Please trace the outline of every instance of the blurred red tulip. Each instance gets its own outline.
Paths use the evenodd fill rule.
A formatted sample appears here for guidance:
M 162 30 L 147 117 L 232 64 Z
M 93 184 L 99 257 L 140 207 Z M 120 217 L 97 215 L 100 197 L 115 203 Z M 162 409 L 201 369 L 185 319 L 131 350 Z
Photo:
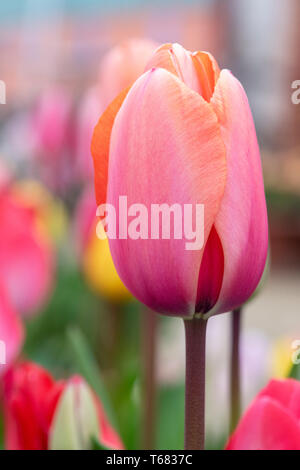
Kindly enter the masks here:
M 9 450 L 46 450 L 48 447 L 48 436 L 52 418 L 55 410 L 56 405 L 63 388 L 63 383 L 56 383 L 47 371 L 37 365 L 30 363 L 22 363 L 9 370 L 4 377 L 4 404 L 5 426 L 5 447 Z
M 21 201 L 8 191 L 2 191 L 0 194 L 0 223 L 1 227 L 0 240 L 0 281 L 3 285 L 8 295 L 13 306 L 21 315 L 28 316 L 34 314 L 41 306 L 48 295 L 52 285 L 54 262 L 52 248 L 46 235 L 37 222 L 37 215 L 34 210 L 30 209 L 21 203 Z
M 111 49 L 102 59 L 100 66 L 98 83 L 87 91 L 80 105 L 78 113 L 77 146 L 76 154 L 79 177 L 84 181 L 92 181 L 93 175 L 93 167 L 90 152 L 90 144 L 94 128 L 98 120 L 100 115 L 111 101 L 126 87 L 131 86 L 136 79 L 142 74 L 148 61 L 152 55 L 156 47 L 155 43 L 149 40 L 141 39 L 131 39 Z
M 33 363 L 22 363 L 9 370 L 4 377 L 5 447 L 10 450 L 47 450 L 52 432 L 52 427 L 56 420 L 56 414 L 60 407 L 60 403 L 69 387 L 78 386 L 85 384 L 84 380 L 79 377 L 74 377 L 67 381 L 55 381 L 45 369 Z M 122 443 L 111 427 L 105 415 L 99 399 L 94 396 L 95 406 L 98 415 L 99 431 L 98 439 L 103 446 L 113 448 L 122 448 Z M 80 414 L 80 401 L 73 409 L 69 409 L 69 414 L 76 413 Z M 78 416 L 84 423 L 85 416 Z
M 245 91 L 237 79 L 227 70 L 220 71 L 215 59 L 205 51 L 192 53 L 177 44 L 166 44 L 157 49 L 147 67 L 148 71 L 139 78 L 129 90 L 123 90 L 102 115 L 94 131 L 92 142 L 92 152 L 94 160 L 97 204 L 109 203 L 116 211 L 116 231 L 119 232 L 119 223 L 127 214 L 119 214 L 119 196 L 126 195 L 128 208 L 141 203 L 149 215 L 154 204 L 180 205 L 204 205 L 205 223 L 203 229 L 204 247 L 190 251 L 186 249 L 187 236 L 165 239 L 142 235 L 110 238 L 110 246 L 113 259 L 121 279 L 132 294 L 153 310 L 166 314 L 192 318 L 195 313 L 206 317 L 231 310 L 243 304 L 255 290 L 263 272 L 267 254 L 268 238 L 267 215 L 259 150 L 253 121 Z
M 287 379 L 283 380 L 272 380 L 257 396 L 247 410 L 230 439 L 226 447 L 227 450 L 300 450 L 300 382 L 293 379 Z
M 16 358 L 21 348 L 23 341 L 24 333 L 22 324 L 12 307 L 6 294 L 4 288 L 0 284 L 0 377 L 6 369 Z

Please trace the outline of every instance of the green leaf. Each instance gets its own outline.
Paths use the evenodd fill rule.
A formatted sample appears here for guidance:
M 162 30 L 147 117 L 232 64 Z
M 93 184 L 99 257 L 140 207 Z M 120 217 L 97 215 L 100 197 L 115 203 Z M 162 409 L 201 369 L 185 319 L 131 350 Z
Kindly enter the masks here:
M 300 381 L 300 364 L 294 364 L 291 368 L 289 376 L 289 378 L 293 378 Z
M 179 450 L 183 448 L 184 436 L 184 384 L 178 384 L 176 385 L 162 387 L 159 392 L 158 403 L 158 410 L 157 417 L 158 421 L 157 426 L 157 444 L 156 449 L 173 450 Z
M 76 364 L 78 371 L 86 380 L 99 397 L 108 418 L 112 426 L 117 430 L 118 427 L 112 405 L 104 383 L 97 363 L 92 353 L 84 336 L 78 328 L 74 327 L 67 330 L 67 336 L 74 355 L 74 363 Z

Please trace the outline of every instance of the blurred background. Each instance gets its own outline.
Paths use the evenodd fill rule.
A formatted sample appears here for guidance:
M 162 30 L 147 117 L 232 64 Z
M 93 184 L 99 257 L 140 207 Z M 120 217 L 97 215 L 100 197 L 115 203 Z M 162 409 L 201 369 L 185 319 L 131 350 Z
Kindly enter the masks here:
M 8 188 L 13 198 L 36 211 L 51 259 L 42 268 L 51 279 L 43 284 L 45 295 L 31 308 L 25 309 L 26 339 L 22 354 L 48 368 L 59 378 L 77 372 L 87 375 L 89 370 L 97 370 L 97 379 L 107 391 L 119 430 L 127 448 L 139 446 L 140 394 L 140 359 L 143 341 L 140 329 L 142 307 L 119 284 L 110 262 L 106 244 L 97 243 L 92 237 L 94 208 L 91 165 L 88 154 L 90 129 L 103 110 L 105 82 L 102 62 L 111 48 L 132 38 L 145 38 L 157 43 L 176 42 L 191 50 L 208 50 L 215 56 L 221 68 L 230 68 L 245 87 L 253 113 L 261 149 L 270 225 L 270 251 L 268 271 L 258 293 L 245 307 L 243 322 L 243 401 L 244 407 L 271 376 L 286 376 L 291 368 L 291 341 L 300 338 L 300 106 L 292 103 L 292 82 L 300 78 L 300 4 L 298 0 L 176 0 L 168 1 L 114 0 L 107 2 L 100 0 L 11 0 L 0 4 L 0 79 L 6 83 L 6 104 L 0 105 L 0 186 Z M 180 320 L 160 319 L 157 358 L 157 377 L 159 388 L 156 448 L 178 448 L 182 445 L 184 356 L 183 329 Z M 208 445 L 213 448 L 223 446 L 228 424 L 227 378 L 229 347 L 229 314 L 210 320 L 208 335 L 208 366 L 207 415 Z M 29 277 L 37 290 L 42 276 L 37 269 L 31 274 L 29 257 L 22 269 L 23 279 Z M 219 399 L 220 389 L 224 390 L 225 401 Z

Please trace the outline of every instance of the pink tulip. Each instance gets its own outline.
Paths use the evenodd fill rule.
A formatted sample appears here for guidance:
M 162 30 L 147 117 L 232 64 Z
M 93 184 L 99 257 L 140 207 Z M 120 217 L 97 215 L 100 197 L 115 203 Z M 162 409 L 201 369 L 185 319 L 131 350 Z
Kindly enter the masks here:
M 96 85 L 89 89 L 83 98 L 78 111 L 77 145 L 76 154 L 78 176 L 85 181 L 91 181 L 93 174 L 92 160 L 90 154 L 90 144 L 94 128 L 100 115 L 111 101 L 125 88 L 132 85 L 137 78 L 142 74 L 148 61 L 152 55 L 156 47 L 152 41 L 139 39 L 133 39 L 124 42 L 110 50 L 103 58 L 100 65 L 98 81 Z
M 22 204 L 20 200 L 7 191 L 0 193 L 0 223 L 1 227 L 0 240 L 0 282 L 4 287 L 14 308 L 22 315 L 27 316 L 34 314 L 42 305 L 46 299 L 50 291 L 52 284 L 54 263 L 52 248 L 45 234 L 42 229 L 38 224 L 37 215 L 34 211 Z
M 126 195 L 128 207 L 135 203 L 143 204 L 150 214 L 152 204 L 204 204 L 205 215 L 203 248 L 196 250 L 186 250 L 186 239 L 119 239 L 110 239 L 110 247 L 117 270 L 126 287 L 141 301 L 154 310 L 171 315 L 191 317 L 196 313 L 205 317 L 233 309 L 245 302 L 255 289 L 263 272 L 267 253 L 268 236 L 266 207 L 260 157 L 254 125 L 246 94 L 238 80 L 227 70 L 220 71 L 214 58 L 206 52 L 191 53 L 177 44 L 166 44 L 157 49 L 147 67 L 147 71 L 134 83 L 129 92 L 125 90 L 114 100 L 101 117 L 95 129 L 92 144 L 95 172 L 95 186 L 98 205 L 106 202 L 116 207 L 117 233 L 119 229 L 119 195 Z
M 33 144 L 33 148 L 41 173 L 43 179 L 54 191 L 63 192 L 72 182 L 75 177 L 73 157 L 74 150 L 73 135 L 72 101 L 71 96 L 68 91 L 58 86 L 53 86 L 44 91 L 40 96 L 33 112 L 31 123 L 31 129 Z
M 2 285 L 0 288 L 0 377 L 4 371 L 16 358 L 22 346 L 24 335 L 22 323 L 13 309 Z
M 267 386 L 261 391 L 252 403 L 239 423 L 237 428 L 231 437 L 226 447 L 227 450 L 300 450 L 300 382 L 293 379 L 286 379 L 284 380 L 271 380 Z

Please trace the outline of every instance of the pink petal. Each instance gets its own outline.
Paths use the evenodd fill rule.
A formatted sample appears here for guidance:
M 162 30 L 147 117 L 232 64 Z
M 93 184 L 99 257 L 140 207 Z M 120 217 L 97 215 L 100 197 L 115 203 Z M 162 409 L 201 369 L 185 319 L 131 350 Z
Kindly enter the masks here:
M 0 269 L 0 276 L 4 283 L 11 300 L 13 304 L 23 316 L 33 315 L 41 306 L 48 294 L 52 285 L 53 267 L 53 255 L 48 245 L 31 234 L 26 232 L 18 235 L 13 234 L 7 239 L 5 244 L 1 244 L 0 249 L 0 258 L 1 262 Z
M 267 214 L 260 157 L 255 130 L 251 113 L 246 95 L 240 83 L 227 70 L 223 70 L 217 83 L 213 97 L 211 101 L 220 122 L 222 135 L 227 149 L 227 160 L 228 174 L 225 192 L 215 223 L 215 227 L 221 241 L 224 253 L 224 277 L 219 299 L 212 313 L 216 314 L 230 310 L 240 305 L 251 296 L 257 285 L 263 272 L 267 255 L 268 237 Z
M 230 439 L 226 447 L 227 450 L 300 450 L 300 428 L 295 418 L 274 400 L 266 397 L 262 397 L 255 400 L 241 420 L 236 430 Z
M 175 42 L 174 44 L 165 44 L 157 49 L 147 65 L 146 70 L 157 67 L 163 68 L 174 74 L 184 82 L 187 86 L 201 95 L 202 95 L 202 90 L 197 71 L 194 65 L 194 60 L 190 51 L 188 51 Z
M 4 371 L 16 358 L 21 348 L 23 341 L 24 333 L 22 324 L 9 302 L 9 300 L 2 286 L 0 288 L 0 342 L 4 342 L 0 346 L 0 351 L 2 352 L 2 346 L 4 343 L 5 351 L 5 357 L 4 357 L 6 364 L 1 364 L 1 355 L 0 358 L 0 376 Z
M 287 379 L 283 380 L 271 380 L 268 385 L 264 388 L 260 394 L 260 397 L 268 397 L 273 399 L 277 401 L 284 407 L 288 409 L 298 420 L 300 425 L 300 382 L 296 380 L 292 379 Z
M 151 213 L 151 204 L 189 204 L 204 204 L 205 208 L 204 241 L 206 242 L 222 198 L 226 177 L 226 162 L 224 145 L 222 141 L 216 116 L 211 107 L 202 97 L 190 89 L 172 74 L 162 69 L 154 69 L 141 77 L 133 86 L 118 113 L 113 126 L 110 147 L 108 195 L 107 201 L 118 208 L 120 194 L 127 196 L 128 206 L 135 203 L 143 203 Z M 192 315 L 195 309 L 199 271 L 203 250 L 193 251 L 185 250 L 186 238 L 181 239 L 137 240 L 110 240 L 112 255 L 118 272 L 125 285 L 136 297 L 154 310 L 168 314 Z
M 21 315 L 31 315 L 42 305 L 52 286 L 54 266 L 54 258 L 52 248 L 44 235 L 38 228 L 36 218 L 36 214 L 31 210 L 21 204 L 9 194 L 2 194 L 0 198 L 0 223 L 1 227 L 0 238 L 0 279 L 13 306 Z

